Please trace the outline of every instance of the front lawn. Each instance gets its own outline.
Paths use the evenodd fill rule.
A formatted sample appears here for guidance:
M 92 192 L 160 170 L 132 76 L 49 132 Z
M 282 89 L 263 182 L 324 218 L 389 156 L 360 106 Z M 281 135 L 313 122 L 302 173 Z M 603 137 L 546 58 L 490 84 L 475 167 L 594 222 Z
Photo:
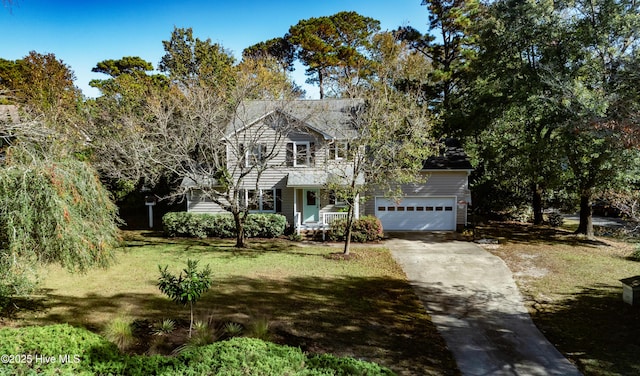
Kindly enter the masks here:
M 521 224 L 494 223 L 480 229 L 481 237 L 499 238 L 499 245 L 487 245 L 488 250 L 501 257 L 509 265 L 526 300 L 534 322 L 554 345 L 578 366 L 585 375 L 640 375 L 640 308 L 626 305 L 622 300 L 622 285 L 618 280 L 640 274 L 640 263 L 627 259 L 634 249 L 633 244 L 602 237 L 592 240 L 578 237 L 565 230 Z
M 232 241 L 159 238 L 148 232 L 125 232 L 126 246 L 118 254 L 118 263 L 106 270 L 94 270 L 85 275 L 72 275 L 57 267 L 48 268 L 42 282 L 43 293 L 36 301 L 20 302 L 14 318 L 4 324 L 15 325 L 67 323 L 100 332 L 112 318 L 126 316 L 140 323 L 157 323 L 166 318 L 177 319 L 181 323 L 188 319 L 188 308 L 176 305 L 160 293 L 155 284 L 159 275 L 158 265 L 167 265 L 175 274 L 185 267 L 187 258 L 198 259 L 201 266 L 209 264 L 213 272 L 214 281 L 212 287 L 196 305 L 196 318 L 215 323 L 235 322 L 247 326 L 256 320 L 268 320 L 271 339 L 275 342 L 294 346 L 310 353 L 329 353 L 377 362 L 401 374 L 457 374 L 455 363 L 405 278 L 404 274 L 384 248 L 361 246 L 355 249 L 351 260 L 336 260 L 326 256 L 340 249 L 321 246 L 312 246 L 280 240 L 252 241 L 249 250 L 234 250 Z

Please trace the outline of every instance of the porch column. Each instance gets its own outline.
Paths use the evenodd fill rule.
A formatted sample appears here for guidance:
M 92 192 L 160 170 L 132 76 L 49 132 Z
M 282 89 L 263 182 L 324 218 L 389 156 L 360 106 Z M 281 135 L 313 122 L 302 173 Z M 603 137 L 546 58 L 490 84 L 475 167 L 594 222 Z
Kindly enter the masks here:
M 354 203 L 354 208 L 355 214 L 354 218 L 357 219 L 359 219 L 360 211 L 360 203 L 359 194 L 358 194 Z
M 297 235 L 300 235 L 300 227 L 298 224 L 299 216 L 298 218 L 297 201 L 297 195 L 298 189 L 294 187 L 294 196 L 293 209 L 294 213 L 293 214 L 294 222 L 294 226 L 296 230 Z

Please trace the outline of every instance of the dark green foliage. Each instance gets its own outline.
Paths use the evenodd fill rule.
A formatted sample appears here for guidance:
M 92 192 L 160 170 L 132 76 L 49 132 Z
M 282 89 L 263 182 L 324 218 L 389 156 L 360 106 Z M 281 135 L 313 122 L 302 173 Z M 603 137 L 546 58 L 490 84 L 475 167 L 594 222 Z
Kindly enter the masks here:
M 359 375 L 375 376 L 394 375 L 391 371 L 375 364 L 348 358 L 339 358 L 331 355 L 307 356 L 300 349 L 271 343 L 251 338 L 235 338 L 186 351 L 175 357 L 132 355 L 121 354 L 116 347 L 98 335 L 81 328 L 75 328 L 65 324 L 41 327 L 11 328 L 0 329 L 0 354 L 39 354 L 47 356 L 55 356 L 59 361 L 59 355 L 71 354 L 70 361 L 63 363 L 56 361 L 55 363 L 35 362 L 28 364 L 0 364 L 0 374 L 11 374 L 114 375 L 261 375 L 277 376 L 279 375 L 300 376 Z M 79 355 L 79 361 L 75 361 L 74 355 Z
M 245 228 L 246 236 L 252 238 L 274 238 L 283 235 L 286 227 L 286 217 L 278 214 L 252 214 L 246 219 Z
M 116 78 L 122 74 L 144 75 L 146 71 L 153 71 L 153 65 L 149 62 L 137 56 L 127 56 L 117 60 L 111 59 L 104 60 L 98 63 L 92 70 L 92 72 L 103 73 Z
M 158 282 L 158 286 L 161 291 L 176 303 L 186 305 L 191 302 L 197 301 L 200 297 L 202 293 L 209 289 L 211 282 L 211 271 L 208 265 L 201 271 L 197 270 L 198 260 L 187 260 L 187 268 L 182 271 L 178 276 L 173 275 L 167 271 L 167 265 L 163 268 L 159 266 L 159 270 L 161 275 Z
M 327 374 L 338 376 L 361 376 L 384 375 L 395 375 L 392 371 L 376 364 L 358 360 L 351 358 L 341 358 L 328 354 L 323 354 L 310 357 L 310 358 L 307 362 L 307 366 L 319 372 L 322 371 L 327 372 Z
M 177 304 L 190 305 L 191 317 L 189 333 L 190 337 L 193 324 L 193 306 L 203 293 L 207 291 L 211 284 L 211 271 L 208 265 L 201 271 L 198 271 L 198 261 L 187 259 L 187 268 L 182 271 L 178 276 L 176 276 L 167 271 L 168 266 L 163 267 L 159 266 L 160 276 L 157 285 L 161 292 L 166 295 Z
M 379 219 L 373 216 L 363 216 L 353 222 L 351 240 L 357 242 L 367 242 L 380 240 L 383 236 L 383 230 L 382 225 Z M 331 224 L 330 233 L 330 238 L 333 240 L 344 240 L 346 229 L 347 221 L 340 219 L 341 220 L 336 220 Z
M 191 237 L 204 238 L 208 237 L 231 238 L 236 236 L 235 224 L 232 216 L 225 214 L 215 214 L 217 215 L 183 212 L 172 212 L 166 214 L 163 218 L 163 226 L 165 234 L 170 237 Z M 247 218 L 244 227 L 245 233 L 247 237 L 260 238 L 274 238 L 283 235 L 286 225 L 286 217 L 278 214 L 250 214 Z
M 97 357 L 104 357 L 109 358 L 118 356 L 119 352 L 116 346 L 102 337 L 87 330 L 65 324 L 40 327 L 32 327 L 16 329 L 12 328 L 0 329 L 0 354 L 6 355 L 17 354 L 32 355 L 31 362 L 24 363 L 0 364 L 0 374 L 4 375 L 15 374 L 25 374 L 30 371 L 39 374 L 45 373 L 50 374 L 57 374 L 56 370 L 65 375 L 81 374 Z M 35 354 L 48 357 L 55 357 L 56 362 L 35 361 Z M 70 354 L 71 359 L 63 365 L 58 356 Z M 76 363 L 75 355 L 80 357 Z

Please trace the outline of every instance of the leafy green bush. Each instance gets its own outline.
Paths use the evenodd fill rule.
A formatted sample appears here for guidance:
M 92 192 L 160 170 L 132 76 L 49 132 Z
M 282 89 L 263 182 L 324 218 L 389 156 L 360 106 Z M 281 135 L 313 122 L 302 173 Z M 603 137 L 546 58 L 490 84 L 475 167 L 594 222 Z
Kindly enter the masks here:
M 166 235 L 170 237 L 192 237 L 203 238 L 210 237 L 231 238 L 235 237 L 236 232 L 233 217 L 227 214 L 209 214 L 182 212 L 172 212 L 166 214 L 163 218 L 163 227 Z M 250 214 L 245 223 L 245 234 L 247 237 L 273 238 L 283 235 L 286 225 L 286 218 L 279 214 Z
M 317 371 L 321 371 L 331 375 L 340 376 L 358 376 L 381 375 L 386 375 L 390 376 L 395 374 L 390 370 L 376 364 L 358 360 L 351 358 L 342 358 L 327 354 L 323 354 L 310 357 L 307 362 L 308 367 Z
M 383 376 L 394 375 L 391 371 L 375 364 L 348 358 L 340 358 L 329 355 L 307 356 L 298 348 L 279 345 L 252 338 L 234 338 L 205 346 L 192 348 L 174 357 L 135 355 L 121 354 L 115 346 L 100 336 L 81 328 L 75 328 L 65 324 L 41 327 L 11 328 L 0 329 L 0 354 L 36 354 L 56 357 L 56 362 L 42 362 L 0 364 L 0 374 L 103 375 L 107 374 L 124 375 L 268 375 L 310 376 L 351 375 Z M 61 355 L 70 354 L 68 363 L 59 361 Z
M 0 374 L 24 374 L 30 372 L 52 374 L 63 374 L 68 375 L 81 374 L 93 360 L 95 356 L 111 358 L 119 354 L 117 347 L 102 337 L 85 329 L 72 327 L 66 324 L 48 326 L 20 328 L 8 328 L 0 329 L 0 354 L 12 356 L 23 355 L 23 359 L 9 363 L 0 364 Z M 65 358 L 68 354 L 69 358 Z
M 250 214 L 245 225 L 245 230 L 248 237 L 265 238 L 274 238 L 283 235 L 284 233 L 287 222 L 285 216 L 278 214 Z
M 382 225 L 379 219 L 373 216 L 363 216 L 353 222 L 352 229 L 351 240 L 357 242 L 363 242 L 376 241 L 381 239 L 383 235 L 383 230 Z M 330 228 L 330 238 L 333 240 L 344 240 L 346 231 L 346 226 L 347 222 L 346 219 L 337 219 L 332 222 Z

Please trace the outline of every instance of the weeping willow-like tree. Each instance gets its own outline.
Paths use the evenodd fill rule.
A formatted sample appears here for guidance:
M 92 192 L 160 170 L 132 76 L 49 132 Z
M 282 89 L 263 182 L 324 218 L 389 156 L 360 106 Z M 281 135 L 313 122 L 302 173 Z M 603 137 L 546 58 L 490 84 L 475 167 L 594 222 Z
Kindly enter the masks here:
M 80 161 L 71 154 L 62 152 L 52 152 L 51 147 L 63 141 L 36 127 L 31 127 L 32 133 L 12 137 L 12 142 L 1 150 L 3 158 L 0 168 L 0 305 L 10 297 L 29 293 L 35 286 L 38 267 L 47 264 L 56 263 L 72 271 L 84 272 L 91 267 L 108 265 L 114 257 L 113 250 L 118 241 L 118 223 L 117 210 L 107 191 L 100 182 L 95 171 L 88 163 Z M 32 126 L 24 123 L 22 130 Z
M 113 249 L 117 241 L 117 222 L 116 209 L 92 168 L 84 162 L 70 159 L 55 162 L 35 160 L 27 164 L 21 163 L 0 168 L 0 298 L 29 292 L 32 288 L 38 265 L 57 263 L 72 271 L 83 272 L 94 266 L 107 266 L 113 258 Z

